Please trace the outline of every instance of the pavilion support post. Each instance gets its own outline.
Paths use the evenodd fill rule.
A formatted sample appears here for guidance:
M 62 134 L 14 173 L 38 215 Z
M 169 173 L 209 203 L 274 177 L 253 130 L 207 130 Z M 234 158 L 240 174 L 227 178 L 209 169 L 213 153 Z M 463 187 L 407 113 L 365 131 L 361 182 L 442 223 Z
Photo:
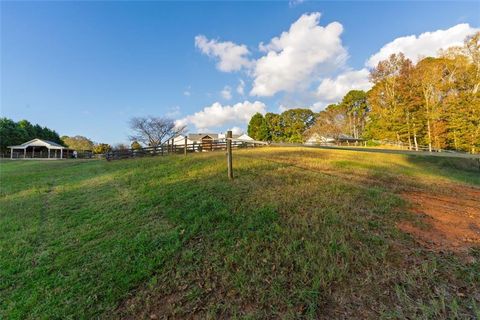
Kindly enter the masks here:
M 59 149 L 61 150 L 60 153 L 60 159 L 63 159 L 63 149 Z
M 48 158 L 50 158 L 50 149 L 48 147 Z
M 32 150 L 32 160 L 34 157 L 35 147 L 33 145 Z
M 13 148 L 11 148 L 11 159 L 13 159 Z
M 24 160 L 26 157 L 26 148 L 24 148 Z

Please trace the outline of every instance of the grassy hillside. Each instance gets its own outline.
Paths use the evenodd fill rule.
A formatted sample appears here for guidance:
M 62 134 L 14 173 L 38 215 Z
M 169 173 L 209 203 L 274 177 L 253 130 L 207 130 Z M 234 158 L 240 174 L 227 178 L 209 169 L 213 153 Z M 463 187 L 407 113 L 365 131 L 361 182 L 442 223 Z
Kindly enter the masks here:
M 404 195 L 413 192 L 427 192 L 437 195 L 448 194 L 467 185 L 480 186 L 480 173 L 477 162 L 461 159 L 446 159 L 298 148 L 266 148 L 234 152 L 234 182 L 226 179 L 226 160 L 223 152 L 117 161 L 5 161 L 0 164 L 0 318 L 18 319 L 31 318 L 147 318 L 156 315 L 256 318 L 273 317 L 338 318 L 347 317 L 370 318 L 466 318 L 480 316 L 480 250 L 477 242 L 461 252 L 432 250 L 399 229 L 398 224 L 405 220 L 427 231 L 429 222 L 410 212 L 413 206 Z

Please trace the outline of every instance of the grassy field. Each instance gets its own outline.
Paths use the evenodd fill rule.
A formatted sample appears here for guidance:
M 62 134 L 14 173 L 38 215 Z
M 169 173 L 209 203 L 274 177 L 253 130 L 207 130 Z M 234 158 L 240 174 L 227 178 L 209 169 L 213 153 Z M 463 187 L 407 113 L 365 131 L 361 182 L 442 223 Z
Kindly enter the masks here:
M 234 182 L 226 179 L 226 160 L 223 152 L 117 161 L 3 161 L 0 165 L 0 319 L 159 318 L 166 315 L 175 317 L 226 318 L 404 318 L 459 319 L 480 318 L 480 250 L 477 243 L 460 252 L 430 249 L 399 228 L 399 222 L 407 221 L 421 228 L 429 229 L 428 222 L 410 211 L 412 206 L 403 195 L 414 192 L 429 192 L 436 195 L 447 194 L 459 188 L 479 188 L 480 171 L 475 161 L 464 159 L 448 159 L 300 148 L 265 148 L 254 150 L 234 151 Z

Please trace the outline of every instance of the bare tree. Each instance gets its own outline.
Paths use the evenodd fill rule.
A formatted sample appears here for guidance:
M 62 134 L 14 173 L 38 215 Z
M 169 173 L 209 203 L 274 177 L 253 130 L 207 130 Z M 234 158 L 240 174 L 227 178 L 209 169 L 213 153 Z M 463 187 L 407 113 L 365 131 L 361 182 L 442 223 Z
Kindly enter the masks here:
M 325 137 L 334 138 L 332 139 L 338 140 L 341 136 L 343 134 L 348 131 L 348 125 L 346 117 L 345 110 L 342 110 L 342 106 L 332 104 L 328 106 L 325 110 L 320 112 L 317 117 L 314 125 L 304 133 L 308 136 L 315 133 Z
M 135 117 L 130 119 L 129 123 L 130 129 L 135 133 L 129 137 L 131 141 L 137 141 L 149 146 L 155 147 L 160 145 L 166 141 L 184 132 L 187 126 L 177 126 L 173 120 L 171 119 L 159 117 L 147 116 L 149 117 Z

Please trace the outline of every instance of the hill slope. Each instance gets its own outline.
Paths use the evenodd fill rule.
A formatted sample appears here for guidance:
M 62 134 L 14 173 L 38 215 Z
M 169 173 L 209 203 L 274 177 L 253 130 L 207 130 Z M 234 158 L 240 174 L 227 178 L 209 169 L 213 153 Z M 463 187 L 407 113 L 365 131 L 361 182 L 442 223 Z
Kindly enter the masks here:
M 480 230 L 480 174 L 474 161 L 298 148 L 267 148 L 234 152 L 235 181 L 226 180 L 224 153 L 212 153 L 110 162 L 100 161 L 0 162 L 1 185 L 0 215 L 0 318 L 90 318 L 95 316 L 133 318 L 172 315 L 179 318 L 190 316 L 220 316 L 340 318 L 344 317 L 377 318 L 431 317 L 440 318 L 479 316 L 480 306 L 480 254 L 478 238 L 463 238 L 441 227 L 454 217 L 466 212 L 471 223 L 465 227 L 474 234 Z M 448 211 L 422 210 L 425 198 L 436 204 L 453 195 L 459 208 Z

